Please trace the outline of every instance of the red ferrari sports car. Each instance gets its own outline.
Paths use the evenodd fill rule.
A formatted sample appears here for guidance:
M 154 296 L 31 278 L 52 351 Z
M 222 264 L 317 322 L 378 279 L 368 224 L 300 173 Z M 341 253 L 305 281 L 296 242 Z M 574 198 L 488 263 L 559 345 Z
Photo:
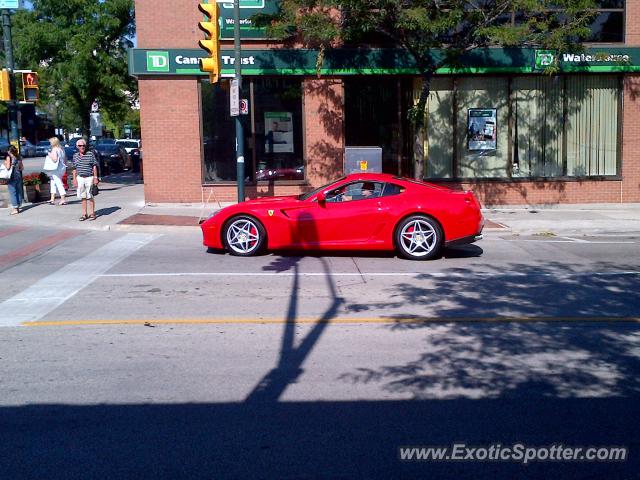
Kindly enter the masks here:
M 354 250 L 396 250 L 402 256 L 409 259 L 424 260 L 436 257 L 445 245 L 470 243 L 480 239 L 484 221 L 478 200 L 471 191 L 456 191 L 424 182 L 385 174 L 353 174 L 299 196 L 273 197 L 251 200 L 227 207 L 215 213 L 201 224 L 204 245 L 216 249 L 225 249 L 235 256 L 251 256 L 265 249 Z

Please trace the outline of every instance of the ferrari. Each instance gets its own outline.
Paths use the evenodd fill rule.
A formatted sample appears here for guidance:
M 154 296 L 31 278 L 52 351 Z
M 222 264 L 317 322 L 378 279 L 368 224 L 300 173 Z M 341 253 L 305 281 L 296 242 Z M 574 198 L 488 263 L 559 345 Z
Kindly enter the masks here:
M 416 260 L 424 260 L 436 258 L 445 246 L 470 243 L 481 239 L 484 222 L 479 201 L 471 191 L 457 191 L 425 182 L 386 174 L 366 173 L 349 175 L 302 195 L 262 198 L 238 203 L 215 212 L 201 224 L 204 245 L 212 249 L 223 250 L 238 256 L 251 256 L 266 250 L 294 249 L 323 251 L 328 250 L 396 250 L 401 257 Z

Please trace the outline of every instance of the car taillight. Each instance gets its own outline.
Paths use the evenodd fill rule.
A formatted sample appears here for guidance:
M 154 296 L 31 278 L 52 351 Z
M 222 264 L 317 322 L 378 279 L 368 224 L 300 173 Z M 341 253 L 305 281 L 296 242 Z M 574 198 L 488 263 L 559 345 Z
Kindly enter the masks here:
M 468 190 L 469 191 L 465 191 L 465 203 L 471 206 L 476 206 L 474 207 L 480 208 L 480 204 L 478 200 L 472 191 Z

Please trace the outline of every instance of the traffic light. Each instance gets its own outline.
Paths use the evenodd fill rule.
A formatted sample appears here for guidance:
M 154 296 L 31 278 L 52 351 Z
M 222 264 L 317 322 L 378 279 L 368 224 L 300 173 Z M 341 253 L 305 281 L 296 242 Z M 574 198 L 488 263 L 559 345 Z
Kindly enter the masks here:
M 29 102 L 34 102 L 38 101 L 39 97 L 39 93 L 38 74 L 34 72 L 23 72 L 22 75 L 23 89 L 24 101 Z
M 0 100 L 5 101 L 10 101 L 11 97 L 10 78 L 8 70 L 4 69 L 0 71 Z
M 213 3 L 200 3 L 197 8 L 208 17 L 208 21 L 199 22 L 198 27 L 209 37 L 199 41 L 199 46 L 208 52 L 210 58 L 199 59 L 200 70 L 209 73 L 211 83 L 218 83 L 220 72 L 219 37 L 219 26 L 218 22 L 219 8 L 215 0 L 211 0 Z

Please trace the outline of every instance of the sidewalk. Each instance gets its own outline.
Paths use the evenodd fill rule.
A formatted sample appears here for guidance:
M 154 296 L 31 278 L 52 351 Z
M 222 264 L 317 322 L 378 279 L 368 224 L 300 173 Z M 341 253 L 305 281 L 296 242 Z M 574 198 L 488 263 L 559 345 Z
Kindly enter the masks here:
M 144 204 L 144 188 L 136 174 L 126 172 L 110 177 L 100 185 L 100 193 L 96 200 L 96 210 L 99 217 L 94 221 L 77 221 L 81 214 L 80 202 L 73 193 L 67 197 L 68 205 L 62 206 L 41 203 L 25 206 L 21 214 L 10 217 L 8 208 L 0 209 L 0 221 L 18 224 L 100 230 L 147 231 L 198 231 L 198 220 L 208 217 L 214 211 L 229 204 L 208 203 L 180 204 Z M 485 230 L 487 234 L 499 233 L 521 235 L 619 235 L 640 234 L 640 204 L 583 204 L 579 205 L 557 205 L 540 207 L 520 206 L 482 209 L 486 220 Z

